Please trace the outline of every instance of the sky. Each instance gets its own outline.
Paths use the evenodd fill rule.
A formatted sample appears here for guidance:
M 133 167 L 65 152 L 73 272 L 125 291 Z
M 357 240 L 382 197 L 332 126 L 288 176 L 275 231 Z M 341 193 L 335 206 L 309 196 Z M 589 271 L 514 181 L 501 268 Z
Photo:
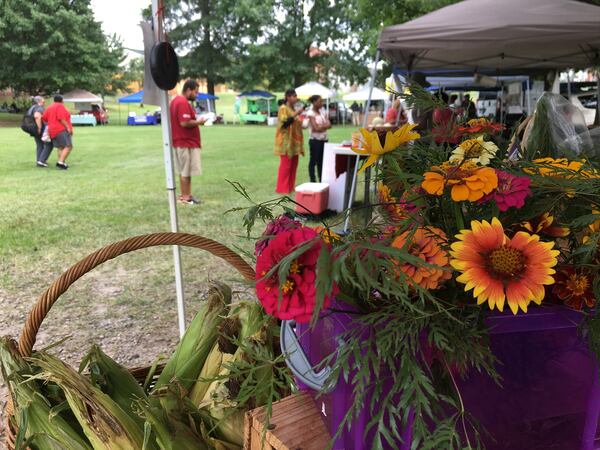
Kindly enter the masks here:
M 96 20 L 102 23 L 103 31 L 107 34 L 115 33 L 121 37 L 124 47 L 143 50 L 143 41 L 141 28 L 138 26 L 141 19 L 141 10 L 151 4 L 151 0 L 92 0 L 91 3 Z

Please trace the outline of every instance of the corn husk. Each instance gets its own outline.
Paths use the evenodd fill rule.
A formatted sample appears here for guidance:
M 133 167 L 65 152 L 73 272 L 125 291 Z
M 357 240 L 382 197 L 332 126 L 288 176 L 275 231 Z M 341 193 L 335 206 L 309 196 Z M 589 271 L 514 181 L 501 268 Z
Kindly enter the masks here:
M 92 446 L 87 441 L 68 421 L 53 408 L 50 402 L 43 394 L 35 379 L 29 379 L 33 374 L 33 369 L 18 353 L 13 341 L 9 338 L 3 337 L 0 341 L 0 368 L 4 379 L 8 387 L 15 409 L 13 419 L 13 423 L 18 429 L 16 444 L 18 449 L 30 446 L 39 450 L 91 450 Z
M 218 376 L 222 369 L 223 364 L 232 360 L 233 355 L 227 353 L 223 353 L 220 348 L 219 343 L 218 342 L 213 345 L 211 352 L 206 360 L 204 365 L 189 395 L 190 400 L 194 406 L 199 406 L 205 395 L 214 378 Z
M 186 424 L 169 415 L 161 407 L 152 406 L 149 402 L 143 401 L 138 401 L 138 407 L 145 418 L 150 427 L 158 445 L 161 450 L 209 450 L 210 448 L 203 437 L 202 437 Z
M 94 386 L 84 377 L 57 358 L 45 353 L 41 352 L 29 359 L 32 363 L 40 367 L 42 371 L 38 378 L 54 382 L 64 391 L 68 403 L 94 450 L 142 450 L 144 434 L 136 422 L 126 413 L 110 397 Z M 156 448 L 152 445 L 146 448 Z
M 143 389 L 127 369 L 120 365 L 101 350 L 99 346 L 93 345 L 88 353 L 81 362 L 79 370 L 81 372 L 87 367 L 89 370 L 92 384 L 94 385 L 116 402 L 122 410 L 132 418 L 142 430 L 144 425 L 144 420 L 136 414 L 133 406 L 136 401 L 142 399 L 148 399 Z

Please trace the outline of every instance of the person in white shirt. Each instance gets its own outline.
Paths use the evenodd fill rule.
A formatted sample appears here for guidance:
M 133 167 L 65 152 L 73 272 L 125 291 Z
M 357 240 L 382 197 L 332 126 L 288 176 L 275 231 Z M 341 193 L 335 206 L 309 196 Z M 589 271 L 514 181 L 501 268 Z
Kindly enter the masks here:
M 323 159 L 324 145 L 327 140 L 327 130 L 332 127 L 326 112 L 322 110 L 323 105 L 323 101 L 321 97 L 317 95 L 312 95 L 309 100 L 313 107 L 305 114 L 309 121 L 308 126 L 310 131 L 309 146 L 310 153 L 308 170 L 311 182 L 317 182 L 317 177 L 315 173 L 315 167 L 318 173 L 318 181 L 321 181 L 322 177 Z

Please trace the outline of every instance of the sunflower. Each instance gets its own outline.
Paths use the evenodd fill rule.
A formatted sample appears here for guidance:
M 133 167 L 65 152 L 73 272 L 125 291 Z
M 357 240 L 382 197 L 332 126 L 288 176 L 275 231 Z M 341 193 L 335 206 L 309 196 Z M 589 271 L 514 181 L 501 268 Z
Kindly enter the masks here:
M 491 158 L 493 158 L 498 150 L 498 147 L 492 142 L 485 142 L 482 135 L 473 139 L 468 139 L 462 142 L 452 153 L 450 160 L 452 162 L 458 162 L 466 160 L 475 162 L 485 166 L 490 163 Z
M 446 234 L 441 230 L 434 227 L 420 227 L 415 230 L 405 231 L 393 240 L 391 246 L 395 248 L 404 248 L 413 256 L 415 256 L 422 260 L 422 264 L 415 264 L 411 262 L 400 262 L 394 261 L 398 266 L 398 270 L 407 276 L 408 283 L 412 286 L 416 285 L 426 289 L 436 289 L 446 280 L 451 278 L 451 274 L 449 270 L 449 257 L 447 251 L 440 246 L 446 241 Z
M 416 124 L 405 124 L 397 130 L 393 132 L 387 131 L 383 147 L 378 134 L 376 131 L 369 131 L 363 128 L 360 129 L 362 137 L 363 148 L 352 148 L 353 151 L 361 155 L 370 155 L 359 171 L 360 173 L 372 165 L 375 164 L 379 157 L 396 149 L 407 142 L 420 138 L 418 133 L 411 130 L 417 126 Z
M 558 250 L 553 250 L 554 242 L 541 242 L 538 235 L 519 232 L 510 239 L 506 236 L 502 225 L 497 218 L 493 218 L 491 223 L 484 221 L 471 221 L 471 230 L 463 230 L 456 236 L 459 241 L 452 244 L 450 253 L 453 258 L 450 265 L 462 274 L 455 279 L 465 285 L 465 291 L 473 290 L 473 295 L 477 300 L 477 304 L 488 302 L 490 309 L 496 307 L 502 312 L 506 301 L 514 315 L 520 309 L 526 312 L 530 301 L 540 304 L 545 295 L 544 285 L 553 284 L 554 267 L 557 263 Z
M 446 162 L 439 166 L 432 166 L 431 171 L 424 174 L 424 180 L 421 185 L 428 194 L 442 196 L 446 186 L 451 186 L 451 198 L 456 202 L 467 200 L 471 202 L 477 201 L 487 194 L 491 193 L 498 185 L 498 178 L 494 169 L 485 167 L 480 167 L 471 161 L 466 161 L 461 164 L 454 162 Z

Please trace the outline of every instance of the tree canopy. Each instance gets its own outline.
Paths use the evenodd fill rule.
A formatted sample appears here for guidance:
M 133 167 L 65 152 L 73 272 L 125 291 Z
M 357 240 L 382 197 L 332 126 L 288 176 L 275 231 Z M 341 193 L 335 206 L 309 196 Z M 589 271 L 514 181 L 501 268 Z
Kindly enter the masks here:
M 122 46 L 116 36 L 105 36 L 99 23 L 95 21 L 90 5 L 90 0 L 38 0 L 34 1 L 0 0 L 0 83 L 0 87 L 11 87 L 18 91 L 32 93 L 49 93 L 57 91 L 66 91 L 77 88 L 103 93 L 110 88 L 113 75 L 119 71 L 119 66 L 124 57 Z

